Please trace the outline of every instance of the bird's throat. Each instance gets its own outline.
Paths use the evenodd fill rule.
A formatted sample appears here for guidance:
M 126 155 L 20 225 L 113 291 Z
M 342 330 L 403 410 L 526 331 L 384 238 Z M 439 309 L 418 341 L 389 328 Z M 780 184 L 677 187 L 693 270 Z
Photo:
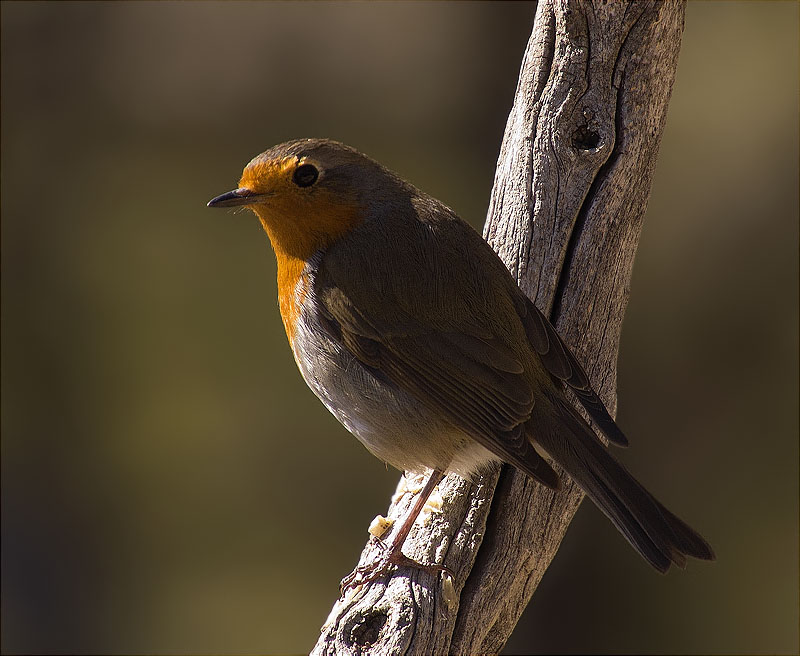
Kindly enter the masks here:
M 309 207 L 298 213 L 295 206 L 285 207 L 275 202 L 253 208 L 270 240 L 277 259 L 278 295 L 279 305 L 288 339 L 293 344 L 296 323 L 300 316 L 301 308 L 306 296 L 306 291 L 301 281 L 306 264 L 317 251 L 328 247 L 361 222 L 361 212 L 353 205 L 338 203 L 320 203 L 318 207 Z
M 267 230 L 276 257 L 277 269 L 277 288 L 279 308 L 288 340 L 293 347 L 296 325 L 301 313 L 301 309 L 306 293 L 301 281 L 306 264 L 306 260 L 291 252 L 287 252 L 282 246 L 281 242 L 274 239 L 269 230 Z

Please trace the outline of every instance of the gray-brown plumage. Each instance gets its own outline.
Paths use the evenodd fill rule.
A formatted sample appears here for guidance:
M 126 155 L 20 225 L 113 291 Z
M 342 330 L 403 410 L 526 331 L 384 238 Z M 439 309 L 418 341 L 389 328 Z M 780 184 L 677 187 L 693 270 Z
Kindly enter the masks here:
M 558 476 L 541 451 L 569 474 L 649 563 L 663 573 L 673 563 L 683 567 L 686 556 L 713 560 L 712 549 L 698 534 L 667 510 L 618 463 L 563 394 L 566 385 L 613 444 L 627 445 L 627 440 L 590 385 L 587 374 L 547 320 L 525 296 L 495 253 L 470 226 L 457 217 L 450 209 L 351 148 L 325 140 L 303 140 L 274 147 L 249 164 L 237 189 L 211 203 L 249 205 L 261 219 L 278 256 L 281 308 L 294 354 L 305 380 L 336 417 L 378 457 L 402 470 L 454 471 L 468 477 L 496 459 L 511 464 L 550 488 L 559 486 Z

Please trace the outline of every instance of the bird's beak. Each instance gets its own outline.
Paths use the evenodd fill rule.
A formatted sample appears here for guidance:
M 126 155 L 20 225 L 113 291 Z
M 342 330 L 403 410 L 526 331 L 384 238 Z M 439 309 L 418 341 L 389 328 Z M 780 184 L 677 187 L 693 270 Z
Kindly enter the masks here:
M 251 205 L 261 202 L 266 198 L 268 194 L 259 194 L 247 188 L 239 188 L 223 194 L 214 198 L 207 203 L 207 207 L 230 207 Z

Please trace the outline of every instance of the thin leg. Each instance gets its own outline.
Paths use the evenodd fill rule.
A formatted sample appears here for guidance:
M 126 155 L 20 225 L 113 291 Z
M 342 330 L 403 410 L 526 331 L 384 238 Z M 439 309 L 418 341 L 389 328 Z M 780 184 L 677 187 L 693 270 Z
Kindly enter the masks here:
M 398 531 L 392 542 L 391 550 L 400 549 L 405 540 L 428 499 L 435 488 L 444 477 L 444 472 L 434 469 L 425 485 L 418 495 L 416 500 Z
M 378 578 L 396 566 L 406 566 L 424 570 L 434 575 L 441 571 L 452 574 L 448 568 L 438 564 L 425 565 L 405 556 L 402 552 L 402 547 L 416 520 L 436 486 L 444 477 L 444 472 L 434 469 L 425 485 L 417 497 L 414 504 L 385 552 L 377 561 L 358 567 L 340 582 L 342 595 L 350 587 L 364 584 Z

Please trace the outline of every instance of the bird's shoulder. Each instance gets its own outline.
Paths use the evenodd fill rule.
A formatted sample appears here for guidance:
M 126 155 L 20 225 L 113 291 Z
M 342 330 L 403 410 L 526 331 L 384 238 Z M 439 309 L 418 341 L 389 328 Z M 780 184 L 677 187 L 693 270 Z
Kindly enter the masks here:
M 377 320 L 385 319 L 388 325 L 407 325 L 409 317 L 420 321 L 420 331 L 456 329 L 461 326 L 472 326 L 485 332 L 506 332 L 516 313 L 520 292 L 504 265 L 477 232 L 446 205 L 421 192 L 393 203 L 381 203 L 379 207 L 368 213 L 365 221 L 347 236 L 327 249 L 320 261 L 319 283 L 323 294 L 346 297 L 363 312 Z

